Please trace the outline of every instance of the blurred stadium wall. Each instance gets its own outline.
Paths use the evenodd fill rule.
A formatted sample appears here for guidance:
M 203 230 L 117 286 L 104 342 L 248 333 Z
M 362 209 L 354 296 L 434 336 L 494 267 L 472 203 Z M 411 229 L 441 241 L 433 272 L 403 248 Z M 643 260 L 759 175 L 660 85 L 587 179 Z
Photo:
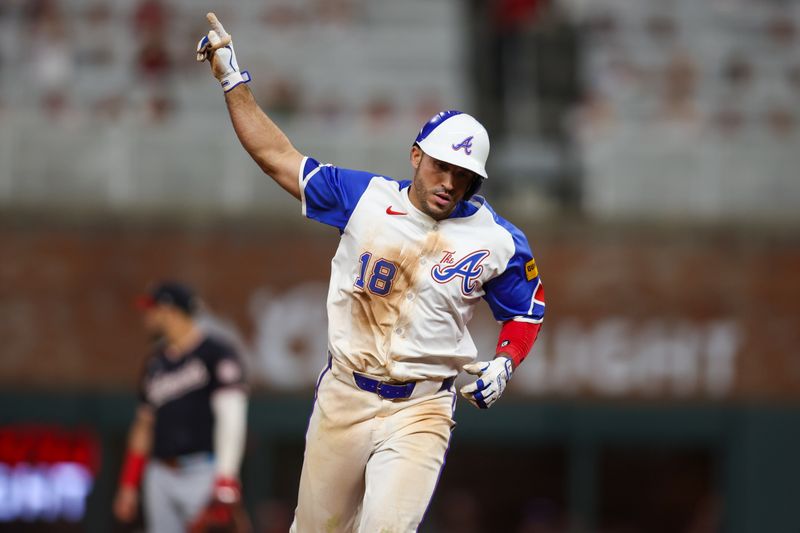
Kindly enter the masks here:
M 545 283 L 549 306 L 542 337 L 510 385 L 508 397 L 486 414 L 460 404 L 453 449 L 425 525 L 425 532 L 796 532 L 800 434 L 800 193 L 798 136 L 800 5 L 789 1 L 704 0 L 301 0 L 3 0 L 0 9 L 0 387 L 0 531 L 136 531 L 111 523 L 110 506 L 142 361 L 149 349 L 131 301 L 151 281 L 173 277 L 195 285 L 207 303 L 204 323 L 242 343 L 255 386 L 244 480 L 248 504 L 260 531 L 285 531 L 291 518 L 313 381 L 325 360 L 325 293 L 337 233 L 303 220 L 296 203 L 258 171 L 234 139 L 218 87 L 192 55 L 207 10 L 215 10 L 235 37 L 240 63 L 253 74 L 252 91 L 303 152 L 332 163 L 408 178 L 407 150 L 422 121 L 443 108 L 468 109 L 486 123 L 492 136 L 491 176 L 483 191 L 494 207 L 527 232 Z M 483 355 L 490 356 L 498 328 L 483 309 L 470 328 Z M 491 494 L 476 476 L 489 469 Z

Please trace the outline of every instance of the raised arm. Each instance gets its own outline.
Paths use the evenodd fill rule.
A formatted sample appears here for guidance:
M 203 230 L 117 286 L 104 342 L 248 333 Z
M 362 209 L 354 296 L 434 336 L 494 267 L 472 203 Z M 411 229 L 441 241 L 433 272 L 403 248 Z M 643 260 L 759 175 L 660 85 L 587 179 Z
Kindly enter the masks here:
M 208 13 L 207 18 L 211 28 L 207 36 L 200 40 L 197 49 L 197 60 L 202 61 L 209 60 L 213 74 L 220 82 L 223 88 L 228 109 L 234 129 L 242 145 L 263 171 L 270 176 L 283 188 L 299 200 L 300 196 L 298 177 L 303 156 L 291 143 L 287 137 L 264 112 L 257 103 L 246 83 L 250 78 L 246 71 L 240 71 L 230 36 L 213 13 Z
M 263 171 L 274 179 L 280 186 L 299 200 L 300 196 L 298 177 L 303 155 L 297 151 L 286 136 L 263 111 L 257 103 L 249 88 L 243 83 L 226 93 L 225 98 L 234 129 L 242 145 Z

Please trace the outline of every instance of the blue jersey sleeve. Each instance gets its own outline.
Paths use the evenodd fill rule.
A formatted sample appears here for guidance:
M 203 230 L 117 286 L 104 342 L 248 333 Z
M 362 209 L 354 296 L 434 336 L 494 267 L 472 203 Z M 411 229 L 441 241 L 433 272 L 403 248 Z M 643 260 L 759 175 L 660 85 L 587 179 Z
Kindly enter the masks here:
M 299 175 L 303 216 L 335 227 L 343 231 L 362 195 L 375 175 L 367 172 L 345 169 L 329 165 L 324 165 L 311 158 L 304 158 Z
M 496 222 L 507 230 L 512 236 L 515 249 L 514 254 L 501 274 L 487 282 L 484 286 L 484 298 L 489 305 L 496 320 L 502 322 L 513 319 L 536 323 L 542 323 L 545 309 L 544 292 L 536 263 L 526 238 L 516 227 L 499 217 L 495 215 Z

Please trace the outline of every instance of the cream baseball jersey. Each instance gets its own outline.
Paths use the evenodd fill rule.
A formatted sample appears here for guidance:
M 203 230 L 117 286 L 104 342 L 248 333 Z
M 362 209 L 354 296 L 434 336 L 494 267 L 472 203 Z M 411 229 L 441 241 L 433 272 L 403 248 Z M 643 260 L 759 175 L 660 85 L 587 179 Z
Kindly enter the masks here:
M 307 156 L 302 162 L 299 175 L 303 215 L 339 229 L 342 237 L 332 263 L 327 305 L 329 350 L 333 358 L 356 371 L 381 378 L 403 381 L 447 378 L 456 375 L 464 364 L 475 359 L 477 352 L 467 326 L 480 299 L 486 300 L 497 322 L 516 320 L 541 323 L 544 313 L 544 296 L 536 264 L 526 238 L 517 228 L 496 214 L 481 196 L 460 202 L 448 218 L 437 221 L 415 208 L 408 197 L 410 181 L 396 181 L 382 176 L 322 164 Z

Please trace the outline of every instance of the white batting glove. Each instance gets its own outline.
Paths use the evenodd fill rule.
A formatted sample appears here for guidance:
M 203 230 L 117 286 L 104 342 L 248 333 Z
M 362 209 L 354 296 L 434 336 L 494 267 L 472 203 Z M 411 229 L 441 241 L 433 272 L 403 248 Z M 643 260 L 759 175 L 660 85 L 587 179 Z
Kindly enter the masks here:
M 225 93 L 242 83 L 250 82 L 251 78 L 247 71 L 240 71 L 230 35 L 226 31 L 213 12 L 207 14 L 207 19 L 211 27 L 211 31 L 198 42 L 196 58 L 198 62 L 209 60 L 213 74 L 220 82 Z
M 463 366 L 463 370 L 470 374 L 480 376 L 476 381 L 464 386 L 460 389 L 461 395 L 478 408 L 487 409 L 492 406 L 502 394 L 513 373 L 513 366 L 510 358 L 502 356 L 489 361 L 471 363 Z

